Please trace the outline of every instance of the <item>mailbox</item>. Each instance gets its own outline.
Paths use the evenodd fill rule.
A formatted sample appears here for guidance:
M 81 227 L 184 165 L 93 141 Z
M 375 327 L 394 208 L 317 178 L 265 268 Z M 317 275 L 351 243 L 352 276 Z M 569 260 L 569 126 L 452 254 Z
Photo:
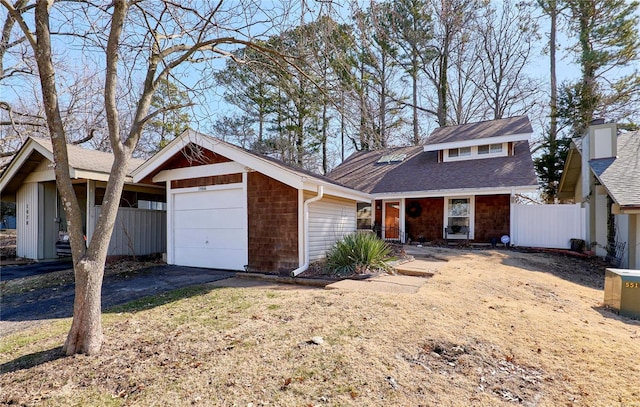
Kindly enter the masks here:
M 640 270 L 614 269 L 607 268 L 605 273 L 604 304 L 618 311 L 620 315 L 636 319 L 640 319 Z

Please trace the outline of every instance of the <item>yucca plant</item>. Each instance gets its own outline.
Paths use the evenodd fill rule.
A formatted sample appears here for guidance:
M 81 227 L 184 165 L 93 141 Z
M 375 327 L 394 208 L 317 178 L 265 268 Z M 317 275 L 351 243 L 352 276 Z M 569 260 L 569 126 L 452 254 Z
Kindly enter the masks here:
M 391 252 L 390 246 L 385 242 L 372 233 L 354 233 L 345 236 L 335 244 L 335 245 L 327 254 L 327 268 L 332 272 L 338 275 L 360 274 L 368 272 L 387 271 L 389 267 L 384 260 L 388 257 Z

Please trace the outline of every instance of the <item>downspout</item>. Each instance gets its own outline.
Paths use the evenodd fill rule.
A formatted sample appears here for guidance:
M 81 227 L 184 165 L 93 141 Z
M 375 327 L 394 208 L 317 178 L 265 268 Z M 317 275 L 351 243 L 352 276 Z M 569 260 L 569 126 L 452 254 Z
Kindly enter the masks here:
M 309 204 L 320 200 L 323 196 L 324 191 L 323 186 L 319 185 L 317 188 L 317 194 L 316 196 L 305 201 L 303 205 L 304 217 L 303 230 L 304 228 L 304 239 L 303 243 L 304 249 L 304 264 L 291 272 L 291 277 L 295 277 L 308 269 L 309 265 L 310 250 L 309 239 Z

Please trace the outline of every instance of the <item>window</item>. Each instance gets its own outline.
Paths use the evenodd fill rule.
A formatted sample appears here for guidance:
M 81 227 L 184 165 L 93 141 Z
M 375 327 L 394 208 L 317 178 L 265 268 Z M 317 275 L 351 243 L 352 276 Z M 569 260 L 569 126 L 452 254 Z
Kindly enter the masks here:
M 452 158 L 455 157 L 460 157 L 471 156 L 471 147 L 464 147 L 460 148 L 448 149 L 448 156 Z
M 141 209 L 162 210 L 166 210 L 166 205 L 168 205 L 164 202 L 151 201 L 143 200 L 139 200 L 138 203 L 138 208 Z
M 472 198 L 468 197 L 466 198 L 448 198 L 445 202 L 446 207 L 445 210 L 445 226 L 450 228 L 454 231 L 447 236 L 452 238 L 452 235 L 460 234 L 460 238 L 467 235 L 462 229 L 464 226 L 469 228 L 471 238 L 473 238 L 472 223 L 472 215 L 473 211 L 472 202 Z
M 491 145 L 486 145 L 478 146 L 478 155 L 497 154 L 501 153 L 502 151 L 502 144 L 489 144 Z
M 388 154 L 381 157 L 377 162 L 378 163 L 384 163 L 388 164 L 390 163 L 401 162 L 406 158 L 407 154 L 403 153 L 399 153 L 401 154 Z
M 490 151 L 492 154 L 501 153 L 502 151 L 502 144 L 491 144 L 490 147 Z
M 372 216 L 371 203 L 357 203 L 357 229 L 367 230 L 372 229 Z

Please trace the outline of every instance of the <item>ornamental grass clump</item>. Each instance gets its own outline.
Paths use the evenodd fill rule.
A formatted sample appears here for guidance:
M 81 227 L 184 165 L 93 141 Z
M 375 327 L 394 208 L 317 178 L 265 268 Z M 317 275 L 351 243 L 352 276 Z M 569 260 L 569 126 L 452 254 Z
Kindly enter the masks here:
M 386 271 L 390 268 L 385 260 L 392 251 L 390 246 L 385 242 L 372 233 L 356 233 L 347 235 L 337 242 L 335 246 L 327 253 L 327 268 L 333 273 L 341 275 L 359 274 Z

